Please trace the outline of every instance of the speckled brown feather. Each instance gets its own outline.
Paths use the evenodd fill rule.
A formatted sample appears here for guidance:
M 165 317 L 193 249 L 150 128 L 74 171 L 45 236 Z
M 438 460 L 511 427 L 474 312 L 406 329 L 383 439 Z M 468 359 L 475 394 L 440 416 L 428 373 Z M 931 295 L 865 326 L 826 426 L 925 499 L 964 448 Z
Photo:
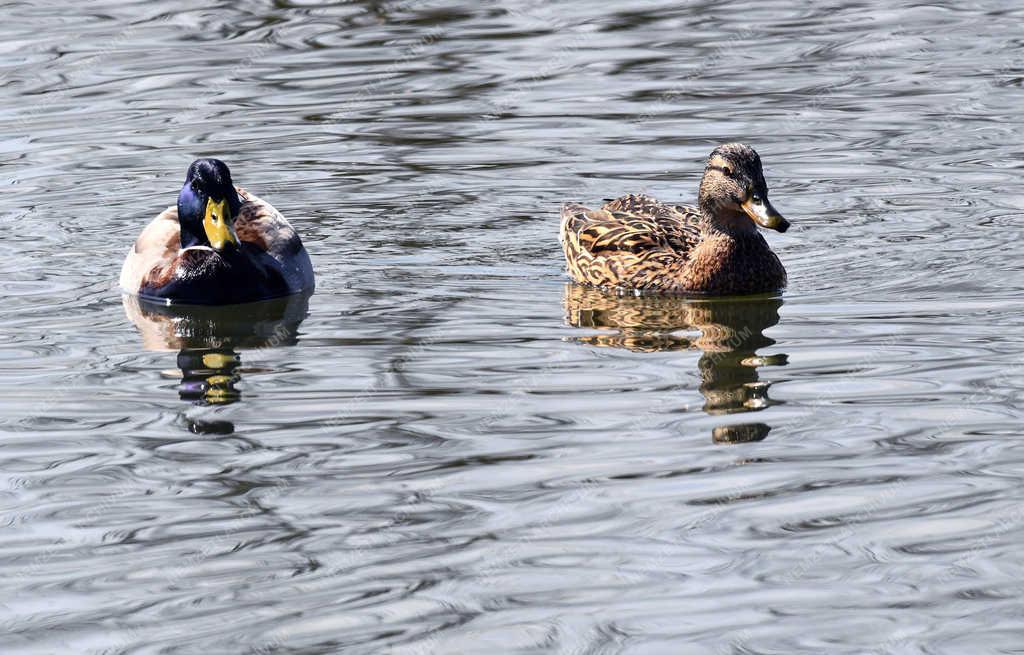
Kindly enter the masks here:
M 647 288 L 656 288 L 668 279 L 657 274 L 680 259 L 655 221 L 640 216 L 604 210 L 590 210 L 580 205 L 569 204 L 563 207 L 561 235 L 569 272 L 578 281 L 600 287 L 623 287 L 636 288 L 638 283 Z
M 724 295 L 756 293 L 778 290 L 786 285 L 785 269 L 758 232 L 740 236 L 723 234 L 708 227 L 697 208 L 667 204 L 645 195 L 627 195 L 606 203 L 601 210 L 591 210 L 573 202 L 562 207 L 561 238 L 569 274 L 578 282 L 600 287 L 671 293 Z
M 689 253 L 700 241 L 700 228 L 701 218 L 699 210 L 694 207 L 667 204 L 642 194 L 630 194 L 606 203 L 602 208 L 609 211 L 620 212 L 637 216 L 647 217 L 655 222 L 660 233 L 674 250 L 681 253 Z

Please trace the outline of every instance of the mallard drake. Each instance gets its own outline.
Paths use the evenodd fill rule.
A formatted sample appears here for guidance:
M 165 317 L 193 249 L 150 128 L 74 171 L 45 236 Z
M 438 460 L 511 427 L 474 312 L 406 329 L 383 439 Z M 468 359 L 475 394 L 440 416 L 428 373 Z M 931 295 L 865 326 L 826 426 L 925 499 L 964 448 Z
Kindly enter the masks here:
M 230 171 L 223 161 L 212 159 L 197 159 L 190 166 L 176 206 L 168 207 L 146 227 L 130 249 L 121 271 L 120 286 L 125 291 L 145 299 L 171 304 L 221 305 L 259 301 L 314 290 L 314 275 L 310 259 L 297 233 L 279 212 L 267 202 L 233 184 Z
M 790 225 L 771 205 L 759 155 L 750 146 L 734 143 L 717 146 L 709 157 L 699 189 L 697 207 L 666 204 L 645 195 L 627 195 L 608 202 L 596 211 L 574 203 L 564 204 L 561 214 L 561 239 L 569 273 L 576 282 L 601 287 L 684 294 L 733 295 L 769 292 L 783 289 L 788 281 L 784 267 L 757 229 L 757 225 L 784 233 Z

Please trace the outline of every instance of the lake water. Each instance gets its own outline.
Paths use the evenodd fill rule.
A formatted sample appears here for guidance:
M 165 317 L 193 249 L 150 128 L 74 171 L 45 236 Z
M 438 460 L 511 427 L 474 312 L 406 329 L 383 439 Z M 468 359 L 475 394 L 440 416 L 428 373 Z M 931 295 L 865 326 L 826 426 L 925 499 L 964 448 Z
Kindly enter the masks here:
M 996 1 L 898 9 L 886 2 L 520 2 L 160 3 L 12 3 L 0 23 L 0 124 L 3 128 L 0 281 L 0 650 L 4 653 L 1020 653 L 1024 514 L 1024 276 L 1022 272 L 1024 11 Z M 566 284 L 557 237 L 559 203 L 643 191 L 673 202 L 691 202 L 712 146 L 734 139 L 759 149 L 775 205 L 795 227 L 766 237 L 789 270 L 790 287 L 781 297 L 706 302 L 615 296 Z M 175 315 L 123 301 L 115 286 L 124 252 L 145 223 L 174 199 L 190 160 L 215 155 L 229 162 L 237 182 L 274 203 L 299 228 L 319 274 L 317 294 L 256 311 Z

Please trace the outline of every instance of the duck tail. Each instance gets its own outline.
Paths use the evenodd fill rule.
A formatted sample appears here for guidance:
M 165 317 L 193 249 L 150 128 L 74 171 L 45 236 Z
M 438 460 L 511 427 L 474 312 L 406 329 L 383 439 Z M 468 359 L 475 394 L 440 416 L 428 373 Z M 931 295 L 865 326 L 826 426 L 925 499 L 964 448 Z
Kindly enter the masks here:
M 570 231 L 577 231 L 582 228 L 586 221 L 589 209 L 581 204 L 573 202 L 569 202 L 562 205 L 561 212 L 562 232 Z

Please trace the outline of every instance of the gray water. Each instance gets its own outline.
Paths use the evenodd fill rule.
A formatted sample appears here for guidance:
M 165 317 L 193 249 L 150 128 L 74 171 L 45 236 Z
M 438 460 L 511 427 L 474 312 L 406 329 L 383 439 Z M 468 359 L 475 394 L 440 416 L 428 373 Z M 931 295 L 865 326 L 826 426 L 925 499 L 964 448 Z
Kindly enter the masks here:
M 883 2 L 478 2 L 415 0 L 334 5 L 290 2 L 29 2 L 6 4 L 0 24 L 0 122 L 3 132 L 0 209 L 0 653 L 1022 653 L 1024 300 L 1021 258 L 1023 11 L 995 1 L 895 8 Z M 557 237 L 558 205 L 641 190 L 674 202 L 693 201 L 704 159 L 715 144 L 746 141 L 761 152 L 774 203 L 795 227 L 767 238 L 790 272 L 782 297 L 708 302 L 615 296 L 566 284 Z M 301 232 L 318 273 L 317 294 L 247 314 L 211 312 L 182 316 L 124 302 L 115 286 L 122 257 L 143 224 L 174 200 L 189 161 L 198 155 L 224 158 L 238 182 L 275 204 Z

